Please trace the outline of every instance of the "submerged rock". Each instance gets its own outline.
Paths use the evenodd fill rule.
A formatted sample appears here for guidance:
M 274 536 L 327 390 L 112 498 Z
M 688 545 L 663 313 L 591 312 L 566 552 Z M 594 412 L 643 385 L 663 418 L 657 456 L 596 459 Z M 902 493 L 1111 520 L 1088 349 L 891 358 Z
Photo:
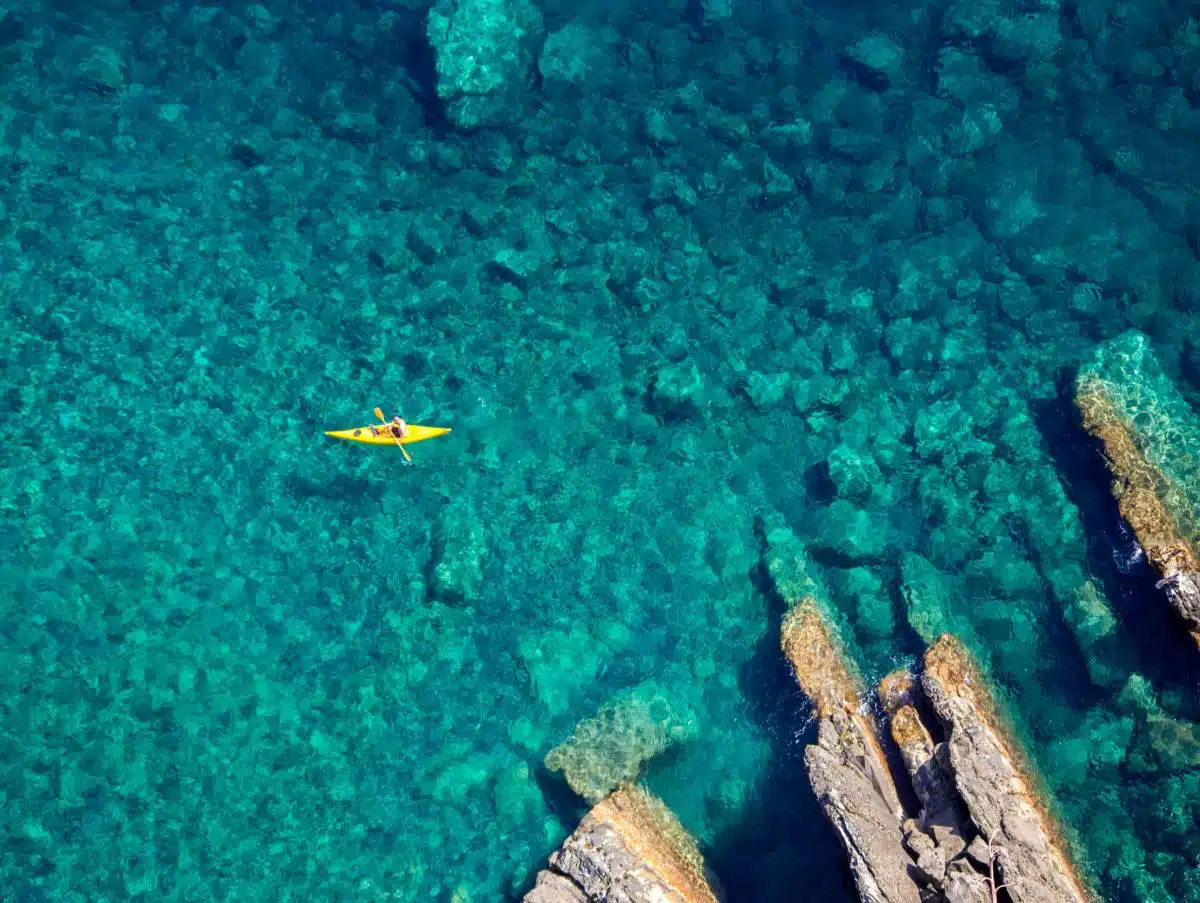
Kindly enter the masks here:
M 479 592 L 483 584 L 483 569 L 488 553 L 487 542 L 481 521 L 467 505 L 457 504 L 448 509 L 439 524 L 434 537 L 434 560 L 431 572 L 430 590 L 437 599 L 452 605 L 470 605 L 477 601 Z
M 1114 481 L 1112 490 L 1123 518 L 1128 522 L 1152 565 L 1163 576 L 1159 584 L 1191 635 L 1200 645 L 1200 467 L 1193 452 L 1200 440 L 1200 427 L 1186 402 L 1157 365 L 1145 336 L 1131 330 L 1099 348 L 1092 362 L 1081 370 L 1076 387 L 1076 401 L 1086 430 L 1101 441 Z
M 604 707 L 593 717 L 580 722 L 569 740 L 549 752 L 544 761 L 548 769 L 562 772 L 572 789 L 590 802 L 597 802 L 619 786 L 636 780 L 646 762 L 668 748 L 691 737 L 696 729 L 693 714 L 677 704 L 660 684 L 649 680 Z
M 539 871 L 534 888 L 524 896 L 525 903 L 675 903 L 719 903 L 719 898 L 695 842 L 665 805 L 639 786 L 625 786 L 595 806 L 557 852 L 550 856 L 549 867 Z
M 509 125 L 521 120 L 529 87 L 544 34 L 544 27 L 540 11 L 527 0 L 439 0 L 428 13 L 427 34 L 436 55 L 437 93 L 444 103 L 449 120 L 462 129 Z

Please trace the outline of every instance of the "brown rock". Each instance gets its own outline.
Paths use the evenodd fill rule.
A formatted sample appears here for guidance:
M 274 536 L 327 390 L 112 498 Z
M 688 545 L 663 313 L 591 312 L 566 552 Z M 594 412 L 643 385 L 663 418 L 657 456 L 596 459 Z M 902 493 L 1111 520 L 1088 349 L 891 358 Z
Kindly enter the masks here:
M 998 872 L 1014 903 L 1083 903 L 1090 898 L 1066 854 L 1057 829 L 1016 763 L 1012 746 L 1001 729 L 981 676 L 962 645 L 949 635 L 939 638 L 926 652 L 922 687 L 948 734 L 949 759 L 956 787 L 979 831 L 997 847 Z
M 810 597 L 800 601 L 792 607 L 784 618 L 781 627 L 781 648 L 791 665 L 798 684 L 814 705 L 820 718 L 838 710 L 854 712 L 859 708 L 859 692 L 857 680 L 850 671 L 840 646 L 835 640 L 821 616 L 816 602 Z
M 954 789 L 952 776 L 938 759 L 936 744 L 921 719 L 914 704 L 914 689 L 911 677 L 904 672 L 893 672 L 880 683 L 879 698 L 889 718 L 891 736 L 899 750 L 915 791 L 926 813 L 940 812 L 955 805 L 957 795 Z
M 550 858 L 549 868 L 539 872 L 534 888 L 524 898 L 525 903 L 720 903 L 695 843 L 663 803 L 641 788 L 627 785 L 596 805 L 584 818 L 577 829 Z
M 1200 556 L 1178 518 L 1188 507 L 1184 494 L 1141 451 L 1131 428 L 1118 414 L 1102 381 L 1092 378 L 1082 380 L 1077 390 L 1076 403 L 1086 430 L 1101 441 L 1109 468 L 1114 477 L 1112 490 L 1122 516 L 1132 528 L 1149 561 L 1161 574 L 1160 586 L 1196 641 L 1200 645 Z
M 872 722 L 863 714 L 856 680 L 852 677 L 841 649 L 822 618 L 814 601 L 807 598 L 788 612 L 781 629 L 781 645 L 793 667 L 798 684 L 812 700 L 820 719 L 817 743 L 806 748 L 805 760 L 810 782 L 826 816 L 835 829 L 844 846 L 859 895 L 864 903 L 919 903 L 921 896 L 914 878 L 914 864 L 903 848 L 901 829 L 903 811 Z

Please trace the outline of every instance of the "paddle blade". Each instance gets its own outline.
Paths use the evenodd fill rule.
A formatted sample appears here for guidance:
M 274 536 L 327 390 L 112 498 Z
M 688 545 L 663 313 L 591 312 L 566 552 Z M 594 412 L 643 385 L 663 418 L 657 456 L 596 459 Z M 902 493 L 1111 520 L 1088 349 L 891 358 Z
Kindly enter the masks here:
M 386 419 L 380 407 L 375 407 L 374 412 L 375 416 L 381 421 L 385 421 Z

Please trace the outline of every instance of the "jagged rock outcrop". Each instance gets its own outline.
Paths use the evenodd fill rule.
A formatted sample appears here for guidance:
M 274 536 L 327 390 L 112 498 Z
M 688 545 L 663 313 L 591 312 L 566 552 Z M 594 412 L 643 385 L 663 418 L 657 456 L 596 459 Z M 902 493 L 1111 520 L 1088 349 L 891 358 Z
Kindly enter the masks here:
M 529 903 L 716 903 L 715 882 L 709 875 L 695 843 L 664 803 L 634 783 L 648 759 L 693 735 L 695 728 L 693 712 L 678 703 L 661 683 L 652 679 L 627 690 L 601 708 L 595 716 L 579 723 L 569 740 L 549 751 L 544 762 L 549 770 L 562 772 L 572 789 L 594 806 L 537 877 L 535 887 L 523 898 Z
M 971 820 L 995 850 L 999 876 L 1014 903 L 1082 903 L 1089 897 L 1065 854 L 1060 836 L 1020 769 L 994 713 L 994 707 L 981 678 L 964 647 L 949 635 L 939 638 L 925 653 L 922 688 L 946 731 L 949 763 L 956 789 L 970 812 Z
M 921 806 L 919 819 L 905 823 L 905 843 L 918 857 L 918 870 L 936 884 L 942 883 L 947 866 L 966 849 L 974 834 L 964 807 L 955 789 L 946 744 L 936 742 L 922 720 L 917 708 L 919 692 L 908 673 L 900 671 L 887 676 L 880 684 L 878 694 L 889 722 L 891 738 L 897 747 Z M 933 839 L 932 846 L 923 842 L 917 835 L 918 831 Z
M 902 845 L 903 810 L 870 716 L 863 713 L 859 692 L 839 647 L 811 599 L 794 606 L 784 620 L 781 631 L 782 648 L 794 670 L 798 683 L 815 705 L 819 719 L 818 741 L 804 752 L 810 782 L 827 818 L 836 830 L 848 854 L 856 887 L 864 903 L 919 903 L 921 895 L 913 875 L 913 862 Z
M 595 806 L 584 818 L 577 829 L 550 858 L 549 867 L 538 874 L 534 888 L 524 896 L 525 903 L 719 903 L 719 898 L 694 841 L 662 802 L 638 786 L 624 786 Z
M 906 813 L 889 766 L 889 746 L 878 736 L 868 710 L 861 702 L 851 668 L 813 599 L 805 599 L 788 611 L 781 629 L 781 644 L 800 685 L 813 702 L 819 719 L 817 742 L 806 750 L 805 762 L 815 794 L 846 849 L 855 882 L 863 903 L 900 900 L 962 902 L 991 899 L 991 884 L 1006 886 L 1013 903 L 1084 903 L 1088 894 L 1072 867 L 1056 828 L 1021 770 L 996 716 L 984 681 L 961 643 L 945 634 L 928 648 L 920 683 L 901 671 L 882 680 L 878 693 L 898 758 L 908 775 L 920 811 Z M 932 707 L 936 723 L 921 714 Z
M 1187 404 L 1156 363 L 1145 335 L 1130 331 L 1098 348 L 1094 360 L 1081 370 L 1076 387 L 1076 401 L 1085 429 L 1102 442 L 1106 461 L 1114 477 L 1112 490 L 1123 518 L 1129 523 L 1148 560 L 1162 576 L 1159 585 L 1195 640 L 1200 645 L 1200 467 L 1194 453 L 1200 429 Z

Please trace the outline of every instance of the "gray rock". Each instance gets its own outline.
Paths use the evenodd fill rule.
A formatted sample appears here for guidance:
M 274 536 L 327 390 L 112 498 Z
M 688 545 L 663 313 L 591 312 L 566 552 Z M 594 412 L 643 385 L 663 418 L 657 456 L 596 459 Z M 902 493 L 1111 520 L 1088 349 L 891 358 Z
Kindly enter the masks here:
M 946 884 L 945 895 L 946 903 L 990 903 L 990 891 L 981 877 L 977 875 L 971 876 L 964 874 L 957 874 Z
M 1159 582 L 1170 603 L 1183 619 L 1189 632 L 1200 644 L 1200 573 L 1180 572 Z
M 1015 766 L 1012 753 L 997 724 L 980 675 L 961 644 L 945 635 L 927 650 L 922 684 L 927 696 L 948 735 L 947 744 L 956 787 L 977 829 L 997 847 L 997 873 L 1014 903 L 1084 903 L 1089 897 L 1055 836 L 1053 825 L 1047 822 L 1035 795 Z
M 948 863 L 946 870 L 946 875 L 947 881 L 952 881 L 955 877 L 964 876 L 971 880 L 974 884 L 984 874 L 974 867 L 969 860 L 963 857 Z
M 805 763 L 815 795 L 846 849 L 857 889 L 862 903 L 918 903 L 921 894 L 910 873 L 913 862 L 902 849 L 898 808 L 892 802 L 896 795 L 874 737 L 869 735 L 861 718 L 840 709 L 821 719 L 817 743 L 805 750 Z
M 922 830 L 915 819 L 910 818 L 905 821 L 902 827 L 902 832 L 905 846 L 914 857 L 918 859 L 922 854 L 935 848 L 936 844 L 933 838 Z
M 824 813 L 842 841 L 862 903 L 917 903 L 922 898 L 912 874 L 914 863 L 904 848 L 901 829 L 904 813 L 871 720 L 858 712 L 861 706 L 857 683 L 841 649 L 812 599 L 794 606 L 785 618 L 781 630 L 781 646 L 794 671 L 798 683 L 813 702 L 820 719 L 817 743 L 805 749 L 805 761 L 811 785 Z
M 580 887 L 571 880 L 560 874 L 546 870 L 542 870 L 538 873 L 535 886 L 524 898 L 525 903 L 588 903 L 589 898 Z
M 944 851 L 936 847 L 925 851 L 919 856 L 916 865 L 918 877 L 928 883 L 940 886 L 945 879 L 947 863 Z
M 638 787 L 625 787 L 595 806 L 584 818 L 577 829 L 550 858 L 549 868 L 539 872 L 535 885 L 524 897 L 524 903 L 720 903 L 694 842 L 660 801 Z
M 966 849 L 966 856 L 978 868 L 986 871 L 990 863 L 990 856 L 986 840 L 982 836 L 977 836 Z

